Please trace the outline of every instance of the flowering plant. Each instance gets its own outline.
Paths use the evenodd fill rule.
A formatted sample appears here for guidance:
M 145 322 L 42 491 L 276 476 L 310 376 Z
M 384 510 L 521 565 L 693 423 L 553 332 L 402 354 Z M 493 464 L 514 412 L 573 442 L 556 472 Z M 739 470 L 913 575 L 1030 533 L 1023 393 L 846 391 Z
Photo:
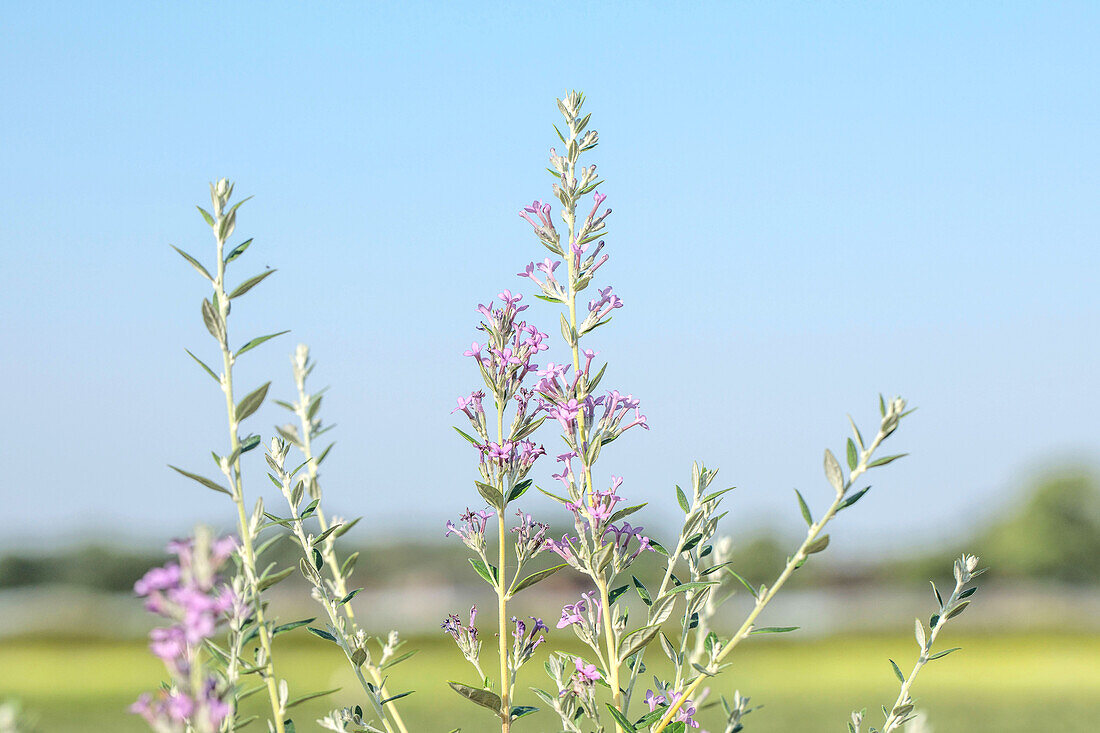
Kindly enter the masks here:
M 494 715 L 505 733 L 543 707 L 557 718 L 552 729 L 568 733 L 642 731 L 683 733 L 700 727 L 699 712 L 720 702 L 724 733 L 737 733 L 753 708 L 740 692 L 708 700 L 735 649 L 752 635 L 793 632 L 797 627 L 759 626 L 758 617 L 801 566 L 830 545 L 825 527 L 868 494 L 863 475 L 903 456 L 878 454 L 908 413 L 904 399 L 879 399 L 880 423 L 868 441 L 853 421 L 844 452 L 847 472 L 829 449 L 824 452 L 824 475 L 831 499 L 815 520 L 809 501 L 795 491 L 807 533 L 772 583 L 759 586 L 738 574 L 731 540 L 718 534 L 728 489 L 712 489 L 717 472 L 696 462 L 685 489 L 674 487 L 683 522 L 674 542 L 661 543 L 636 522 L 646 504 L 628 504 L 625 475 L 597 484 L 594 470 L 606 447 L 634 428 L 649 429 L 639 398 L 602 386 L 607 368 L 589 344 L 592 332 L 608 324 L 623 302 L 609 285 L 597 284 L 610 214 L 595 165 L 581 165 L 581 158 L 599 145 L 581 94 L 573 91 L 557 103 L 565 124 L 556 130 L 563 149 L 550 148 L 555 205 L 537 200 L 520 212 L 551 257 L 529 262 L 518 275 L 532 287 L 531 296 L 558 307 L 562 354 L 550 361 L 550 337 L 531 321 L 523 294 L 506 289 L 478 310 L 480 335 L 462 355 L 474 362 L 482 384 L 457 400 L 455 409 L 469 425 L 454 428 L 477 452 L 476 497 L 442 532 L 466 546 L 471 567 L 497 597 L 494 611 L 452 613 L 440 624 L 477 675 L 473 683 L 450 681 L 450 689 Z M 212 213 L 199 208 L 216 239 L 216 265 L 212 273 L 195 257 L 176 249 L 214 288 L 201 307 L 204 324 L 219 346 L 222 367 L 217 371 L 187 351 L 224 394 L 229 432 L 228 454 L 212 455 L 225 483 L 173 466 L 183 476 L 230 497 L 236 511 L 237 537 L 215 539 L 208 529 L 170 547 L 179 560 L 147 574 L 134 588 L 149 610 L 171 622 L 151 634 L 151 651 L 164 660 L 170 681 L 156 697 L 145 695 L 133 707 L 156 731 L 236 731 L 251 721 L 241 714 L 240 701 L 256 692 L 266 694 L 269 733 L 296 730 L 288 711 L 299 703 L 334 691 L 310 692 L 291 698 L 288 683 L 277 675 L 272 639 L 302 627 L 338 647 L 358 682 L 364 705 L 337 709 L 316 722 L 329 731 L 409 733 L 396 702 L 407 694 L 389 691 L 388 670 L 408 658 L 395 631 L 373 639 L 353 609 L 352 571 L 358 554 L 341 557 L 336 541 L 357 523 L 324 514 L 319 469 L 333 446 L 317 451 L 319 438 L 328 431 L 319 417 L 323 391 L 311 395 L 306 383 L 315 366 L 305 345 L 291 356 L 297 400 L 277 403 L 292 412 L 297 422 L 277 427 L 264 452 L 270 478 L 286 505 L 285 517 L 267 511 L 260 496 L 249 511 L 240 457 L 263 443 L 259 435 L 241 433 L 241 424 L 265 402 L 270 382 L 236 400 L 233 367 L 239 357 L 283 332 L 253 338 L 234 351 L 228 344 L 231 305 L 275 271 L 267 270 L 227 290 L 225 269 L 246 251 L 252 239 L 226 250 L 241 202 L 229 206 L 233 186 L 223 179 L 211 185 Z M 913 682 L 924 665 L 955 650 L 932 651 L 942 627 L 968 606 L 978 560 L 966 554 L 955 563 L 955 587 L 945 600 L 933 584 L 938 607 L 928 624 L 914 625 L 920 655 L 908 677 L 891 661 L 901 687 L 880 731 L 891 732 L 914 717 Z M 296 570 L 260 560 L 279 537 L 290 537 L 300 553 L 298 567 L 322 613 L 312 618 L 277 624 L 263 594 Z M 556 621 L 510 615 L 509 604 L 518 594 L 562 571 L 579 575 L 588 589 L 562 607 Z M 558 502 L 571 529 L 560 536 L 518 505 L 533 487 Z M 719 608 L 737 590 L 752 597 L 751 609 L 735 632 L 725 637 L 713 622 Z M 536 488 L 532 473 L 548 453 L 540 439 L 551 430 L 566 447 L 553 457 L 555 489 Z M 551 684 L 524 692 L 519 684 L 522 668 L 550 647 L 544 666 Z M 652 579 L 634 567 L 641 556 L 659 558 L 660 573 Z M 848 730 L 861 732 L 866 712 L 853 713 Z M 482 660 L 486 639 L 495 647 L 495 667 Z M 585 651 L 559 642 L 567 628 Z M 488 614 L 493 632 L 478 629 Z

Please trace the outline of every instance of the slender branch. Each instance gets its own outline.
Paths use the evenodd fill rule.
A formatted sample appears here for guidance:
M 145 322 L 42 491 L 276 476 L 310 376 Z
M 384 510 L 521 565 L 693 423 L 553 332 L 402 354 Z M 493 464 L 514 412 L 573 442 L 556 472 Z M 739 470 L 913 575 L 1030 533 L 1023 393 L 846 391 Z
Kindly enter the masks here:
M 225 269 L 224 244 L 235 223 L 228 218 L 235 218 L 235 208 L 226 215 L 222 210 L 229 197 L 228 193 L 223 194 L 225 181 L 220 181 L 215 192 L 215 221 L 212 227 L 217 243 L 217 273 L 214 285 L 219 317 L 223 327 L 219 341 L 223 359 L 223 372 L 221 382 L 226 401 L 231 455 L 233 459 L 231 466 L 223 467 L 232 480 L 232 497 L 237 509 L 238 528 L 241 539 L 241 557 L 243 569 L 251 591 L 260 645 L 263 657 L 261 669 L 273 714 L 276 733 L 285 733 L 283 718 L 285 712 L 276 685 L 270 633 L 265 622 L 264 609 L 257 580 L 255 555 L 252 532 L 244 502 L 243 480 L 240 464 L 241 446 L 238 433 L 238 423 L 233 388 L 233 355 L 228 346 L 228 320 L 230 300 L 224 288 Z
M 872 444 L 860 451 L 858 464 L 851 471 L 847 482 L 837 490 L 836 497 L 822 518 L 810 524 L 805 539 L 796 552 L 788 561 L 783 571 L 769 589 L 765 589 L 757 598 L 754 607 L 737 632 L 723 647 L 715 659 L 715 665 L 720 664 L 733 650 L 737 645 L 751 634 L 755 621 L 797 568 L 803 564 L 822 531 L 845 502 L 847 493 L 859 477 L 868 470 L 871 456 L 881 443 L 896 427 L 905 403 L 899 400 L 891 403 L 889 412 L 884 412 L 882 425 Z M 665 729 L 679 710 L 694 694 L 706 678 L 700 675 L 686 688 L 677 701 L 670 706 L 660 721 L 653 729 L 653 733 L 659 733 Z

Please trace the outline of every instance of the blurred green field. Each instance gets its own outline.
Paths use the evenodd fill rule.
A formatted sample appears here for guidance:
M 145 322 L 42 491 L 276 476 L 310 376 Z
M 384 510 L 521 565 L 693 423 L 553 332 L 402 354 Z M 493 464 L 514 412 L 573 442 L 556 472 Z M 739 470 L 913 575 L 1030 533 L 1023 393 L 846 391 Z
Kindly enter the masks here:
M 946 643 L 964 649 L 927 667 L 917 684 L 918 707 L 925 709 L 936 732 L 1001 733 L 1048 731 L 1091 733 L 1100 728 L 1100 635 L 947 636 Z M 745 720 L 750 733 L 843 731 L 849 710 L 892 702 L 897 686 L 886 660 L 892 656 L 907 670 L 917 649 L 909 637 L 836 637 L 809 641 L 760 641 L 745 645 L 719 687 L 726 693 L 738 688 L 764 707 Z M 0 641 L 0 698 L 16 696 L 38 716 L 43 733 L 146 731 L 141 721 L 123 711 L 141 691 L 153 688 L 162 673 L 141 642 L 29 639 Z M 394 670 L 392 688 L 417 691 L 400 703 L 413 733 L 444 733 L 460 725 L 466 732 L 494 730 L 492 716 L 466 703 L 443 685 L 444 678 L 473 681 L 458 653 L 437 638 L 409 642 L 421 652 Z M 334 695 L 330 704 L 355 702 L 354 684 L 335 649 L 323 642 L 300 638 L 281 645 L 278 670 L 296 692 L 339 686 L 347 692 Z M 325 703 L 296 707 L 297 730 L 319 730 L 313 722 L 326 707 Z M 558 730 L 551 719 L 538 714 L 518 729 L 541 733 Z M 520 683 L 542 684 L 545 679 L 539 663 L 530 665 Z M 703 717 L 704 728 L 715 725 L 714 717 Z

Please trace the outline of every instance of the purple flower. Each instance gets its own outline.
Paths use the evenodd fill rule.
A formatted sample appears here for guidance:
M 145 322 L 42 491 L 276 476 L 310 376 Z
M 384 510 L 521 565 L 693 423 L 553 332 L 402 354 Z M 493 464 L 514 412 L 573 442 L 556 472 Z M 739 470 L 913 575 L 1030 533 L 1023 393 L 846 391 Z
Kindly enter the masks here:
M 581 614 L 585 612 L 586 608 L 586 602 L 582 600 L 574 604 L 563 606 L 562 615 L 556 627 L 561 629 L 574 624 L 583 623 L 584 618 Z
M 446 523 L 445 538 L 455 533 L 469 547 L 476 552 L 483 550 L 485 545 L 485 535 L 487 520 L 495 514 L 487 509 L 474 511 L 467 508 L 466 512 L 461 516 L 462 526 L 457 526 L 451 520 Z
M 458 616 L 454 614 L 449 615 L 441 624 L 441 628 L 452 636 L 464 656 L 476 666 L 482 643 L 475 625 L 477 611 L 476 604 L 471 608 L 468 626 L 464 626 Z
M 580 682 L 587 683 L 593 683 L 600 680 L 601 676 L 594 664 L 584 664 L 583 660 L 579 657 L 575 659 L 576 676 Z

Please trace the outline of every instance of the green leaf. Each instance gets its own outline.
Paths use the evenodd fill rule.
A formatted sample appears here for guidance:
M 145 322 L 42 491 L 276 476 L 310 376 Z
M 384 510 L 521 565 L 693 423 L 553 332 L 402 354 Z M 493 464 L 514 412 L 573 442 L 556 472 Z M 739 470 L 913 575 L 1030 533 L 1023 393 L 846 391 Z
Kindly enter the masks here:
M 491 586 L 496 587 L 497 583 L 496 577 L 498 572 L 494 566 L 488 566 L 481 560 L 477 558 L 469 558 L 470 563 L 478 574 Z M 489 567 L 492 567 L 492 571 L 490 571 Z
M 321 691 L 307 694 L 296 698 L 290 701 L 286 704 L 286 708 L 288 709 L 307 701 L 315 699 L 332 694 L 340 690 L 342 688 L 335 688 L 329 690 Z
M 416 654 L 420 650 L 412 650 L 403 654 L 402 654 L 395 658 L 391 659 L 381 666 L 380 669 L 384 670 L 393 666 L 394 666 Z
M 191 352 L 185 348 L 185 352 L 208 373 L 211 377 L 213 379 L 220 384 L 220 380 L 217 374 L 208 366 Z
M 225 264 L 228 264 L 241 256 L 248 247 L 252 243 L 253 239 L 248 239 L 248 240 L 234 248 L 225 258 Z
M 623 585 L 609 591 L 608 598 L 608 605 L 611 605 L 629 589 L 629 586 Z
M 338 643 L 336 639 L 332 634 L 327 631 L 323 630 L 313 627 L 307 627 L 307 630 L 320 638 L 336 643 Z
M 718 581 L 697 581 L 693 582 L 689 582 L 673 587 L 665 592 L 663 597 L 678 593 L 682 593 L 714 585 L 718 585 Z
M 213 216 L 201 207 L 195 206 L 202 215 L 204 219 L 209 226 L 213 227 L 215 223 Z
M 853 505 L 858 501 L 872 488 L 869 486 L 860 490 L 843 501 L 838 507 L 837 511 L 845 509 Z
M 907 456 L 907 453 L 903 453 L 889 456 L 876 460 L 868 464 L 869 468 L 877 467 L 886 465 L 900 458 Z
M 676 486 L 677 499 L 680 506 L 685 513 L 686 514 L 690 512 L 690 504 L 683 490 L 678 486 Z
M 339 525 L 338 528 L 334 533 L 334 538 L 339 538 L 344 535 L 360 521 L 363 517 L 358 517 L 350 521 Z
M 811 512 L 801 493 L 796 488 L 795 491 L 799 504 L 802 516 L 808 526 L 812 526 L 814 524 Z
M 830 535 L 824 535 L 819 537 L 806 548 L 805 553 L 807 555 L 818 553 L 824 550 L 828 547 L 830 540 Z
M 657 635 L 660 631 L 660 624 L 654 624 L 648 627 L 644 627 L 623 637 L 623 642 L 630 642 L 626 649 L 623 650 L 619 657 L 620 662 L 624 661 L 648 645 Z
M 201 306 L 203 320 L 209 332 L 220 342 L 224 336 L 224 327 L 219 316 L 215 310 L 212 304 L 208 299 L 204 298 Z
M 642 504 L 626 507 L 617 511 L 608 519 L 608 523 L 611 524 L 616 523 L 645 507 L 649 503 L 642 503 Z
M 234 356 L 237 357 L 271 339 L 284 334 L 289 333 L 289 329 L 284 331 L 252 339 L 245 344 L 238 350 Z
M 948 613 L 945 617 L 945 621 L 954 618 L 963 612 L 968 605 L 969 605 L 970 601 L 963 601 Z
M 237 404 L 235 411 L 235 418 L 238 423 L 250 416 L 257 411 L 263 402 L 270 386 L 270 381 L 247 395 Z
M 855 470 L 858 464 L 858 455 L 855 443 L 850 437 L 847 442 L 847 460 L 850 470 Z
M 559 496 L 553 493 L 541 488 L 536 485 L 535 488 L 545 495 L 558 502 L 562 504 L 566 504 L 570 503 L 570 500 Z M 651 541 L 651 546 L 657 543 Z M 665 553 L 667 557 L 667 550 Z
M 380 705 L 384 705 L 393 701 L 400 699 L 409 695 L 413 694 L 414 691 L 407 691 L 405 692 L 399 693 L 386 698 L 380 701 Z
M 953 652 L 961 649 L 961 647 L 955 647 L 937 653 L 928 657 L 929 661 L 941 658 Z
M 316 617 L 288 623 L 277 626 L 272 630 L 272 638 L 279 634 L 307 625 L 315 621 Z
M 358 550 L 347 557 L 342 564 L 340 570 L 341 575 L 347 578 L 352 570 L 359 555 Z
M 532 484 L 532 479 L 526 479 L 521 481 L 514 486 L 509 493 L 507 501 L 511 502 L 519 498 L 529 489 Z
M 214 279 L 200 262 L 190 255 L 174 245 L 169 245 L 176 251 L 196 269 L 201 274 L 208 280 L 213 283 Z
M 239 450 L 241 454 L 254 449 L 260 444 L 261 440 L 260 435 L 250 435 L 241 442 Z
M 228 297 L 232 299 L 242 296 L 265 279 L 276 272 L 278 270 L 271 269 L 250 278 L 241 283 Z
M 510 713 L 510 717 L 513 721 L 517 719 L 534 713 L 538 711 L 538 707 L 526 706 L 512 706 Z
M 481 444 L 474 438 L 457 427 L 452 426 L 454 430 L 458 433 L 469 442 L 476 447 L 481 448 Z
M 488 484 L 478 481 L 474 481 L 480 494 L 489 504 L 499 511 L 503 510 L 504 502 L 504 498 L 500 491 Z
M 488 690 L 476 688 L 452 681 L 448 681 L 448 685 L 460 695 L 473 702 L 492 711 L 499 716 L 502 704 L 500 697 L 494 693 Z
M 824 455 L 824 470 L 827 478 L 831 486 L 839 493 L 844 492 L 844 483 L 843 474 L 838 462 L 830 450 L 826 449 Z
M 788 627 L 764 627 L 753 629 L 750 633 L 750 635 L 771 633 L 789 633 L 797 630 L 801 627 L 795 626 Z
M 295 568 L 291 566 L 271 575 L 264 577 L 257 581 L 257 586 L 258 590 L 262 591 L 280 582 L 291 575 L 294 572 Z
M 231 492 L 219 484 L 202 476 L 186 471 L 170 464 L 169 467 L 180 474 L 193 480 L 210 489 L 232 496 Z
M 521 581 L 510 591 L 509 595 L 513 595 L 549 577 L 567 565 L 563 563 L 534 573 L 528 576 Z
M 616 708 L 610 703 L 606 703 L 608 709 L 615 720 L 617 725 L 622 729 L 626 731 L 634 731 L 636 730 L 633 724 Z
M 727 568 L 727 571 L 745 587 L 754 598 L 758 597 L 757 591 L 739 574 L 734 570 Z
M 890 659 L 889 661 L 894 672 L 899 682 L 904 683 L 905 681 L 905 677 L 901 671 L 899 667 L 894 661 L 895 660 Z
M 649 592 L 637 577 L 632 575 L 632 580 L 639 596 L 645 605 L 652 606 L 653 601 Z

